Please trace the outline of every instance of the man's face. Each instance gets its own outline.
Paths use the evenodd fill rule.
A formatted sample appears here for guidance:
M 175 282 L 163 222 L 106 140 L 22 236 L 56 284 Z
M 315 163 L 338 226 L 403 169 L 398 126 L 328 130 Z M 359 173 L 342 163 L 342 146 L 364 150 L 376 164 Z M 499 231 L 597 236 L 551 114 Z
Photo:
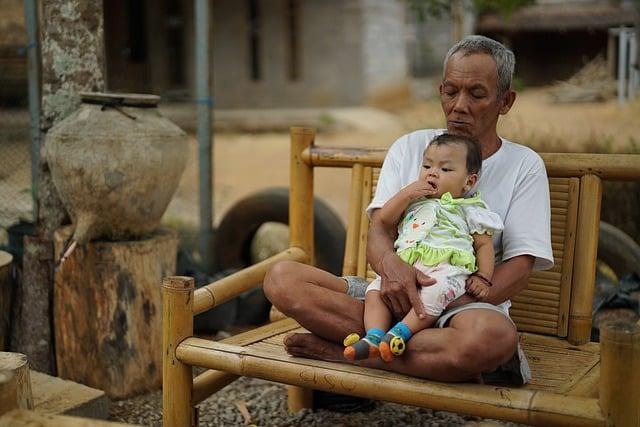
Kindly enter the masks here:
M 472 54 L 464 57 L 461 53 L 456 53 L 451 57 L 446 65 L 443 82 L 440 86 L 441 105 L 446 118 L 448 131 L 453 134 L 469 136 L 476 138 L 482 143 L 489 138 L 495 138 L 498 116 L 509 111 L 515 98 L 515 92 L 509 91 L 498 98 L 497 83 L 497 70 L 495 62 L 491 56 L 486 54 Z

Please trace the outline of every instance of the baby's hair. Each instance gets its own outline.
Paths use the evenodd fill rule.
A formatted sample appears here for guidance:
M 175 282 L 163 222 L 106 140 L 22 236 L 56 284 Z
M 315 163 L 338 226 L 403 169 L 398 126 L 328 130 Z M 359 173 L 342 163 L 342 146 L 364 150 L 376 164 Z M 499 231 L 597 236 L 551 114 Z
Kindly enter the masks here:
M 454 135 L 447 133 L 443 133 L 432 140 L 429 146 L 434 145 L 448 145 L 455 144 L 464 145 L 467 151 L 466 162 L 467 171 L 471 174 L 477 174 L 480 172 L 482 164 L 482 158 L 479 144 L 476 139 L 469 137 L 458 135 Z

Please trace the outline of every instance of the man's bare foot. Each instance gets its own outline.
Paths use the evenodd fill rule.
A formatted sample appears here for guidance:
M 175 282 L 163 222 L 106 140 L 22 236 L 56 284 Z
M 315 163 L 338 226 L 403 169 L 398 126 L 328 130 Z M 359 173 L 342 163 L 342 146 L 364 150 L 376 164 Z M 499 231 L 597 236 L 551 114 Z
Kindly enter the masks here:
M 343 354 L 343 347 L 336 343 L 330 342 L 310 333 L 292 333 L 285 336 L 283 341 L 287 352 L 293 356 L 297 356 L 329 361 L 345 361 Z

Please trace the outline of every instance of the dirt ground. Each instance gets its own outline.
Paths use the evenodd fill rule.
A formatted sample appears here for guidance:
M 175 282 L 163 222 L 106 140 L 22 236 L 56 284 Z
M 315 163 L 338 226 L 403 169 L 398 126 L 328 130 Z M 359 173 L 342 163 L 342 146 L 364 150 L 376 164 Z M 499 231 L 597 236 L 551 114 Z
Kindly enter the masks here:
M 603 152 L 640 153 L 640 99 L 620 107 L 615 100 L 602 103 L 556 104 L 551 102 L 547 89 L 534 89 L 520 93 L 512 110 L 501 121 L 499 125 L 501 136 L 531 146 L 538 151 L 557 152 Z M 240 199 L 267 187 L 288 186 L 288 133 L 268 133 L 242 134 L 225 132 L 214 135 L 214 223 L 218 223 L 230 207 Z M 367 117 L 360 117 L 361 126 L 355 125 L 353 129 L 319 132 L 316 139 L 318 146 L 388 147 L 397 137 L 410 130 L 425 127 L 441 127 L 443 123 L 439 102 L 434 99 L 389 111 L 384 127 L 367 122 Z M 197 143 L 194 136 L 189 141 L 190 162 L 165 218 L 169 222 L 178 222 L 194 226 L 198 223 L 198 190 Z M 316 181 L 316 195 L 325 201 L 344 219 L 347 214 L 348 172 L 339 173 L 319 170 Z

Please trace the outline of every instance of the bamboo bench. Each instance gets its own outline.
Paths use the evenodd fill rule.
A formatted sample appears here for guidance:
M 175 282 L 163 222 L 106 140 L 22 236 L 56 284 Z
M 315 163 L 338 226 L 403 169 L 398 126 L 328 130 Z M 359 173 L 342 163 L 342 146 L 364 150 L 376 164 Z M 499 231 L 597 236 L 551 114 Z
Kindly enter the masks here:
M 165 426 L 187 426 L 197 422 L 195 405 L 240 376 L 250 376 L 289 384 L 289 408 L 294 411 L 311 405 L 310 388 L 534 425 L 605 425 L 609 419 L 638 421 L 637 402 L 625 403 L 621 397 L 637 393 L 622 369 L 638 369 L 638 335 L 634 347 L 629 345 L 627 335 L 602 334 L 603 345 L 590 342 L 592 301 L 594 289 L 602 179 L 633 180 L 640 178 L 640 155 L 542 154 L 549 176 L 552 216 L 552 243 L 556 265 L 552 270 L 533 273 L 525 290 L 513 299 L 511 314 L 520 332 L 520 339 L 531 366 L 533 379 L 527 386 L 509 388 L 489 385 L 440 383 L 378 370 L 289 356 L 284 349 L 282 340 L 286 333 L 303 330 L 293 319 L 283 319 L 220 342 L 215 342 L 193 337 L 193 316 L 210 309 L 261 283 L 265 273 L 278 260 L 313 262 L 313 175 L 316 167 L 351 168 L 348 222 L 343 274 L 372 277 L 365 255 L 368 221 L 364 209 L 370 201 L 386 150 L 368 149 L 325 148 L 314 145 L 315 133 L 312 129 L 291 128 L 290 248 L 276 256 L 194 291 L 193 278 L 171 276 L 163 281 L 163 415 Z M 192 380 L 192 366 L 208 368 L 204 373 Z M 605 346 L 605 340 L 613 335 L 620 338 Z

